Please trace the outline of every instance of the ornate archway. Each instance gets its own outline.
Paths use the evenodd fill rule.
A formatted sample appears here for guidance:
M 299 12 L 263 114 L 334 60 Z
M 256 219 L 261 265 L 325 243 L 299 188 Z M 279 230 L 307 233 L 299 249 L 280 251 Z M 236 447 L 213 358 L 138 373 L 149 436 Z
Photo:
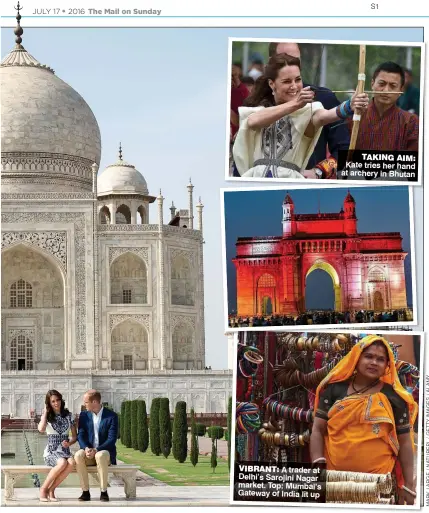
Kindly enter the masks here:
M 305 311 L 305 287 L 307 278 L 314 270 L 322 270 L 331 277 L 335 300 L 334 309 L 343 312 L 374 308 L 374 303 L 384 309 L 407 309 L 406 277 L 404 263 L 407 255 L 402 246 L 402 235 L 397 232 L 360 233 L 357 228 L 356 204 L 352 194 L 348 192 L 339 211 L 326 213 L 296 214 L 292 196 L 288 193 L 283 202 L 283 235 L 269 236 L 239 237 L 236 242 L 236 255 L 233 259 L 236 275 L 237 303 L 230 301 L 230 312 L 236 311 L 239 317 L 250 317 L 262 314 L 262 305 L 270 297 L 273 304 L 273 313 L 294 316 Z M 263 275 L 275 277 L 274 282 L 261 287 L 259 280 Z M 231 277 L 228 269 L 228 286 Z
M 320 259 L 319 261 L 314 262 L 312 266 L 308 270 L 305 275 L 305 278 L 303 286 L 304 292 L 303 296 L 304 308 L 305 306 L 305 282 L 310 274 L 315 270 L 318 269 L 325 271 L 331 278 L 332 280 L 334 291 L 334 309 L 337 311 L 342 311 L 342 290 L 339 276 L 337 272 L 333 266 L 329 263 Z

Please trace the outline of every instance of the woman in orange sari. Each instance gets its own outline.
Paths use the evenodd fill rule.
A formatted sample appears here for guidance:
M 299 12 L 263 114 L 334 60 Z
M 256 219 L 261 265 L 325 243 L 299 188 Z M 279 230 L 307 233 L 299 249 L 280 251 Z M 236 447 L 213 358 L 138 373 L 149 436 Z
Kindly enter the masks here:
M 398 462 L 401 470 L 397 474 L 400 504 L 413 504 L 416 496 L 414 481 L 414 458 L 413 427 L 417 414 L 418 407 L 413 398 L 401 385 L 396 371 L 393 353 L 387 341 L 376 335 L 370 335 L 362 339 L 336 366 L 320 384 L 317 389 L 314 409 L 315 416 L 310 443 L 311 460 L 314 464 L 325 463 L 328 470 L 336 470 L 383 474 L 393 471 Z

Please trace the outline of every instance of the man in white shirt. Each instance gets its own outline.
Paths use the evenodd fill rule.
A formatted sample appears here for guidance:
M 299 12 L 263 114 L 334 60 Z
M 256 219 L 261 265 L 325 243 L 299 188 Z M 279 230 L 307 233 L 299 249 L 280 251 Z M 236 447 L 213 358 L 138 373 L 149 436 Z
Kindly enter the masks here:
M 80 501 L 90 501 L 89 483 L 87 466 L 97 466 L 100 482 L 100 490 L 101 488 L 100 500 L 105 502 L 109 501 L 107 490 L 108 478 L 108 465 L 116 465 L 116 443 L 118 432 L 118 417 L 116 413 L 111 410 L 104 408 L 101 402 L 101 396 L 99 392 L 93 389 L 86 392 L 83 398 L 86 411 L 81 412 L 79 419 L 78 434 L 78 441 L 81 448 L 74 456 L 76 463 L 76 469 L 79 476 L 82 490 L 82 494 L 79 498 Z

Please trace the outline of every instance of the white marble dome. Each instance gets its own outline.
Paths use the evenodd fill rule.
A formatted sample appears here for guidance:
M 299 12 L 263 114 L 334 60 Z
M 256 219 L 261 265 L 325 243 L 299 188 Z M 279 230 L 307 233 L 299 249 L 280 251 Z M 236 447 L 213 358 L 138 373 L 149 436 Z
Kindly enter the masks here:
M 40 152 L 67 155 L 85 158 L 92 162 L 100 163 L 101 145 L 100 131 L 96 118 L 88 105 L 79 93 L 53 73 L 49 68 L 28 64 L 7 63 L 9 55 L 2 62 L 0 67 L 1 89 L 1 138 L 2 152 Z
M 0 67 L 1 99 L 1 126 L 2 180 L 4 192 L 18 192 L 92 190 L 92 177 L 91 166 L 94 162 L 99 164 L 101 155 L 101 138 L 98 123 L 92 111 L 81 95 L 65 82 L 56 76 L 50 68 L 41 64 L 19 44 L 2 61 Z
M 98 196 L 113 195 L 138 194 L 147 196 L 149 194 L 146 181 L 141 173 L 132 165 L 122 160 L 118 160 L 118 162 L 109 166 L 98 176 L 97 185 L 97 190 Z

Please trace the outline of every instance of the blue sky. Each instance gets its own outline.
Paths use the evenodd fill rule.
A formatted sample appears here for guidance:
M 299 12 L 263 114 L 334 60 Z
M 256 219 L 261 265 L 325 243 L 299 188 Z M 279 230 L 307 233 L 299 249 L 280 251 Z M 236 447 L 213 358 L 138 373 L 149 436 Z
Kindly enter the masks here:
M 220 188 L 235 185 L 224 182 L 226 111 L 228 70 L 227 65 L 228 37 L 246 37 L 344 40 L 399 41 L 419 42 L 423 40 L 423 30 L 418 28 L 253 28 L 173 29 L 93 28 L 29 29 L 23 12 L 22 25 L 24 29 L 23 44 L 34 57 L 53 68 L 58 76 L 80 93 L 91 107 L 99 123 L 102 139 L 102 158 L 100 171 L 117 159 L 118 141 L 122 141 L 124 159 L 133 164 L 146 178 L 150 193 L 156 195 L 161 187 L 165 200 L 164 219 L 170 218 L 168 208 L 173 200 L 177 208 L 187 208 L 187 184 L 190 176 L 195 186 L 195 199 L 201 196 L 204 204 L 205 264 L 206 363 L 214 368 L 224 368 L 228 365 L 223 308 Z M 13 28 L 1 30 L 2 57 L 14 46 Z M 150 214 L 152 220 L 156 220 L 156 207 L 152 207 Z M 225 351 L 219 351 L 219 342 L 225 342 Z
M 282 190 L 225 192 L 226 243 L 229 310 L 236 310 L 236 278 L 235 267 L 231 260 L 237 255 L 235 245 L 238 237 L 267 236 L 278 236 L 282 234 L 282 204 L 287 190 L 295 203 L 295 214 L 317 213 L 319 209 L 323 213 L 335 213 L 340 211 L 347 193 L 347 188 L 340 188 L 296 190 L 286 188 Z M 400 232 L 403 238 L 403 250 L 410 253 L 410 224 L 408 187 L 367 187 L 351 188 L 351 193 L 356 202 L 356 211 L 358 222 L 358 233 L 391 232 Z M 318 272 L 314 271 L 307 280 L 306 299 L 308 308 L 333 308 L 333 288 L 331 278 L 323 271 Z M 408 304 L 412 304 L 411 257 L 409 253 L 405 262 Z

